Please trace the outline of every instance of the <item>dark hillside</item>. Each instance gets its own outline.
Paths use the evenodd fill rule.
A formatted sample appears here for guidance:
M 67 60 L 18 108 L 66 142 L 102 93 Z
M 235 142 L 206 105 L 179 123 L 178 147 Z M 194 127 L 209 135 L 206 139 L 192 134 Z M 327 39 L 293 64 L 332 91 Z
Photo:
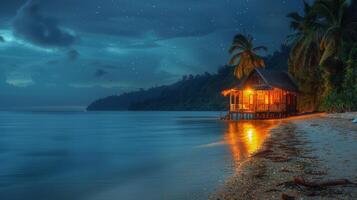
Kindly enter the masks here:
M 116 96 L 112 96 L 101 99 L 98 100 L 89 105 L 87 109 L 91 111 L 100 110 L 227 110 L 228 104 L 228 99 L 221 96 L 221 91 L 234 86 L 238 82 L 233 73 L 234 67 L 230 66 L 224 66 L 219 69 L 217 73 L 213 74 L 206 73 L 194 76 L 192 75 L 185 76 L 179 81 L 171 85 L 156 87 L 150 89 L 131 92 Z M 265 58 L 266 64 L 268 69 L 281 70 L 287 71 L 287 62 L 289 54 L 289 48 L 285 46 L 282 46 L 280 51 L 277 51 Z

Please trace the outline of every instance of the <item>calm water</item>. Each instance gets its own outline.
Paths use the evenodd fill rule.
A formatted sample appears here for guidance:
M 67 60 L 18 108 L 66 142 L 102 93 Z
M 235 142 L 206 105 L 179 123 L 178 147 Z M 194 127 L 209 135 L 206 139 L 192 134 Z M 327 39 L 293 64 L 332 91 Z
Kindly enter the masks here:
M 221 185 L 227 177 L 231 175 L 238 166 L 241 159 L 258 149 L 267 135 L 267 130 L 274 123 L 230 123 L 217 120 L 220 114 L 216 112 L 51 112 L 0 112 L 0 199 L 9 200 L 70 200 L 155 199 L 206 199 L 208 195 Z

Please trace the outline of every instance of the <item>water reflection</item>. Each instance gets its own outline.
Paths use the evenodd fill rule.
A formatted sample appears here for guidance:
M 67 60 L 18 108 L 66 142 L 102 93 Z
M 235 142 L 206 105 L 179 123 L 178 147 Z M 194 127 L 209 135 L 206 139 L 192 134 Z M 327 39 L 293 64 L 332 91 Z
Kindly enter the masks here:
M 228 144 L 232 154 L 232 156 L 235 161 L 240 161 L 244 158 L 257 151 L 261 146 L 269 134 L 269 130 L 275 126 L 279 122 L 275 121 L 241 121 L 237 122 L 228 122 L 226 132 L 224 136 L 224 141 Z

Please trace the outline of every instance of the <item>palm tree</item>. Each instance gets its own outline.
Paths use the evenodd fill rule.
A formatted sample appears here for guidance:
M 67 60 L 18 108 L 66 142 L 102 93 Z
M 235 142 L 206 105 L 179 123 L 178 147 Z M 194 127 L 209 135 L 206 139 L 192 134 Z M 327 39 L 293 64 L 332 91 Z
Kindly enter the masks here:
M 314 12 L 318 15 L 323 27 L 323 36 L 321 40 L 320 47 L 323 53 L 322 53 L 319 65 L 322 66 L 324 72 L 325 86 L 324 96 L 328 95 L 334 90 L 339 90 L 343 80 L 343 76 L 346 63 L 343 62 L 343 54 L 346 49 L 346 46 L 356 40 L 356 35 L 357 31 L 356 22 L 353 22 L 351 17 L 348 16 L 348 9 L 350 1 L 346 0 L 317 0 L 314 6 Z
M 356 15 L 353 9 L 357 7 L 355 3 L 353 7 L 348 7 L 352 0 L 316 0 L 312 7 L 304 1 L 304 16 L 295 13 L 291 13 L 287 16 L 291 19 L 291 28 L 295 31 L 288 38 L 292 45 L 292 48 L 289 60 L 289 70 L 298 82 L 300 90 L 309 98 L 318 104 L 321 100 L 330 95 L 332 91 L 338 91 L 341 87 L 344 76 L 344 72 L 346 64 L 344 58 L 346 53 L 350 51 L 356 39 L 356 31 L 357 33 L 356 22 L 352 22 L 356 19 Z
M 297 13 L 291 13 L 287 16 L 292 19 L 290 27 L 296 32 L 288 37 L 293 40 L 292 55 L 298 56 L 300 63 L 302 60 L 304 64 L 309 64 L 310 58 L 319 58 L 319 64 L 322 65 L 329 59 L 339 56 L 342 49 L 343 41 L 347 41 L 353 38 L 356 39 L 356 22 L 351 22 L 351 18 L 347 12 L 348 7 L 350 0 L 317 0 L 312 7 L 308 3 L 304 2 L 304 16 L 302 16 Z M 319 46 L 320 51 L 316 50 Z
M 265 64 L 263 58 L 256 53 L 261 50 L 267 51 L 267 47 L 263 46 L 254 47 L 253 42 L 253 37 L 250 35 L 237 34 L 234 38 L 231 48 L 229 49 L 229 53 L 233 55 L 232 56 L 229 63 L 231 65 L 235 65 L 234 75 L 239 79 L 240 79 L 244 76 L 249 74 L 254 68 L 261 67 L 265 67 Z
M 329 59 L 341 59 L 341 55 L 343 47 L 343 43 L 347 41 L 351 41 L 356 38 L 356 22 L 352 22 L 350 17 L 347 17 L 347 11 L 349 4 L 350 0 L 317 0 L 314 9 L 316 13 L 320 16 L 323 21 L 324 34 L 322 38 L 320 46 L 323 53 L 320 61 L 320 65 L 324 65 Z
M 298 70 L 302 67 L 317 67 L 321 57 L 320 42 L 322 37 L 321 30 L 321 26 L 318 21 L 317 15 L 312 12 L 312 7 L 308 3 L 304 2 L 304 11 L 305 15 L 303 16 L 295 12 L 288 14 L 288 16 L 291 20 L 290 24 L 290 28 L 295 32 L 288 36 L 288 41 L 292 46 L 290 57 L 291 69 L 294 72 Z
M 304 15 L 294 12 L 287 15 L 291 20 L 290 27 L 294 32 L 288 36 L 288 42 L 291 46 L 291 50 L 289 58 L 289 71 L 299 85 L 299 89 L 304 94 L 299 96 L 298 106 L 300 110 L 313 111 L 317 110 L 322 100 L 321 94 L 324 89 L 322 88 L 321 73 L 319 63 L 321 56 L 320 43 L 322 36 L 322 30 L 316 14 L 312 12 L 313 8 L 308 3 L 304 2 Z

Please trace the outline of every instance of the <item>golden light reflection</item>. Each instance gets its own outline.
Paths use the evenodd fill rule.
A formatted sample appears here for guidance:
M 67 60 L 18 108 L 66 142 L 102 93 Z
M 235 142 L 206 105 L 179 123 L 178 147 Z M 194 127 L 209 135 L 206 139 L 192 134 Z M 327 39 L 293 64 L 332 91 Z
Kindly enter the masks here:
M 272 121 L 246 121 L 232 122 L 228 122 L 228 126 L 224 138 L 225 142 L 229 145 L 234 161 L 241 161 L 242 159 L 247 157 L 253 153 L 259 150 L 263 144 L 263 143 L 269 134 L 269 130 L 275 126 L 279 122 L 271 120 Z

